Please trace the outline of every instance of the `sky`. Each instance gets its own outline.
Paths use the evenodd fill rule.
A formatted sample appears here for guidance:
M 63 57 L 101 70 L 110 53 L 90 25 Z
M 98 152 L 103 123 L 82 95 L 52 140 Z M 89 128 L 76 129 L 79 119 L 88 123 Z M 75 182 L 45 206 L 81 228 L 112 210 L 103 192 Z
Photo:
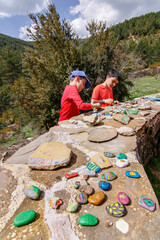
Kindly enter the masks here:
M 106 21 L 106 26 L 109 27 L 115 24 L 122 22 L 127 19 L 134 17 L 143 15 L 150 12 L 156 12 L 160 11 L 160 7 L 159 0 L 0 0 L 0 33 L 6 35 L 24 40 L 29 40 L 26 33 L 26 26 L 32 29 L 32 22 L 28 15 L 30 13 L 45 13 L 47 10 L 47 6 L 50 1 L 53 2 L 59 15 L 61 20 L 64 19 L 70 21 L 74 31 L 82 38 L 87 37 L 88 33 L 86 30 L 86 26 L 91 20 L 102 21 Z

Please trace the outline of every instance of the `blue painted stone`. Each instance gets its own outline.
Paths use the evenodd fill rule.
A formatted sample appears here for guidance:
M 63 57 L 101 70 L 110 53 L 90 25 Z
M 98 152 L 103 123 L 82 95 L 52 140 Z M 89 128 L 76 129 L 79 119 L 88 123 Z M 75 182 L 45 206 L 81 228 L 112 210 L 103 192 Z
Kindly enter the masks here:
M 40 189 L 37 187 L 33 185 L 29 186 L 28 188 L 26 188 L 24 192 L 26 196 L 27 197 L 31 199 L 35 199 L 34 200 L 39 198 L 40 194 Z
M 126 170 L 125 175 L 132 178 L 139 178 L 140 176 L 140 174 L 136 171 L 127 171 Z
M 122 153 L 119 153 L 115 156 L 119 159 L 127 159 L 127 158 L 126 154 Z
M 108 152 L 104 152 L 104 154 L 103 152 L 104 156 L 112 158 L 116 156 L 112 153 Z
M 88 169 L 96 172 L 96 173 L 100 171 L 101 170 L 100 167 L 96 165 L 91 163 L 87 163 L 87 167 Z
M 109 182 L 105 181 L 99 181 L 99 183 L 98 183 L 100 188 L 103 190 L 108 190 L 110 185 Z

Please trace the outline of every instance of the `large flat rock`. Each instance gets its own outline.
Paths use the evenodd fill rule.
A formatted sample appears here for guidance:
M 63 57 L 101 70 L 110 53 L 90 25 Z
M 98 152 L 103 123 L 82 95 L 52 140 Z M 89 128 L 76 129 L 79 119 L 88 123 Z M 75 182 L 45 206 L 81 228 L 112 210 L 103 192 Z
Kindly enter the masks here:
M 60 142 L 49 142 L 42 144 L 33 154 L 29 156 L 28 165 L 30 168 L 34 169 L 38 169 L 51 170 L 68 165 L 71 159 L 71 150 L 64 144 Z

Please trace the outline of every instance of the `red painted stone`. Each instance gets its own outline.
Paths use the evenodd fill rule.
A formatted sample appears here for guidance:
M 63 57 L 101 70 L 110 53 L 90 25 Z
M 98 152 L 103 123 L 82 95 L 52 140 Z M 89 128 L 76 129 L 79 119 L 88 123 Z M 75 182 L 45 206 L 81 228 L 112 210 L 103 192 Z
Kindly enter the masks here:
M 75 172 L 71 174 L 66 173 L 68 174 L 65 174 L 65 178 L 68 179 L 75 177 L 79 175 L 77 172 Z

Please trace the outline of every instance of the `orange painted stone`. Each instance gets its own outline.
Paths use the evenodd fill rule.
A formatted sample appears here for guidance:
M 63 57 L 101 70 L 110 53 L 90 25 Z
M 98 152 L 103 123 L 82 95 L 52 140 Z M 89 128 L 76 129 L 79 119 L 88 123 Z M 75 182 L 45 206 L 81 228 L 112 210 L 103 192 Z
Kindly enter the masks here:
M 92 195 L 88 198 L 88 202 L 94 205 L 99 205 L 103 202 L 105 198 L 105 194 L 104 193 L 100 191 L 101 192 L 98 192 Z

